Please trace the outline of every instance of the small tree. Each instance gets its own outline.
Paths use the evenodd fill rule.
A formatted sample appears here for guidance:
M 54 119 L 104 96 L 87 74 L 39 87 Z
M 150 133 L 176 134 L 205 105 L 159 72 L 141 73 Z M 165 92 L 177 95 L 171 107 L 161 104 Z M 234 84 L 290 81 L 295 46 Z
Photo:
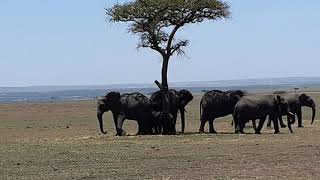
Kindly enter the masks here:
M 200 23 L 206 20 L 215 21 L 221 19 L 230 17 L 229 7 L 226 3 L 219 0 L 134 0 L 130 2 L 122 4 L 117 4 L 110 8 L 106 9 L 107 19 L 112 22 L 126 22 L 130 23 L 128 31 L 139 36 L 141 41 L 138 44 L 138 48 L 142 47 L 145 48 L 150 48 L 161 54 L 163 60 L 162 63 L 162 78 L 161 89 L 164 95 L 163 109 L 164 113 L 168 113 L 170 108 L 167 76 L 169 61 L 173 54 L 184 54 L 183 47 L 188 46 L 188 40 L 175 39 L 175 36 L 179 29 L 188 24 Z

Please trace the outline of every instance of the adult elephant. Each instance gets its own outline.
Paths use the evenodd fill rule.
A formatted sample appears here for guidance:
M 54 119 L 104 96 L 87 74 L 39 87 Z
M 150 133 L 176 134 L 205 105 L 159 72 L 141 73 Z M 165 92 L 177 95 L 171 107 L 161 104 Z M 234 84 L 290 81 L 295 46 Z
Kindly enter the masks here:
M 246 92 L 239 90 L 232 90 L 224 92 L 219 90 L 212 90 L 207 92 L 203 95 L 203 96 L 200 102 L 200 120 L 201 122 L 199 130 L 200 133 L 203 133 L 206 122 L 209 121 L 209 132 L 212 133 L 216 133 L 216 132 L 213 125 L 214 120 L 217 118 L 226 116 L 230 114 L 233 114 L 235 105 L 239 99 L 247 94 Z
M 193 97 L 192 93 L 189 91 L 184 89 L 179 91 L 170 88 L 169 92 L 170 112 L 169 112 L 173 117 L 173 122 L 169 126 L 166 126 L 165 123 L 160 121 L 161 118 L 155 118 L 155 133 L 158 134 L 162 132 L 162 133 L 167 134 L 175 134 L 176 132 L 176 128 L 175 128 L 177 117 L 178 111 L 180 112 L 181 120 L 181 132 L 184 133 L 185 129 L 185 108 L 190 101 L 192 101 Z M 150 100 L 151 106 L 153 110 L 153 113 L 156 114 L 160 115 L 162 111 L 163 105 L 163 93 L 161 90 L 157 91 L 151 95 Z M 167 130 L 167 127 L 171 128 Z M 155 114 L 154 117 L 156 116 Z
M 234 112 L 235 132 L 238 133 L 244 133 L 243 129 L 244 129 L 246 122 L 252 120 L 255 127 L 255 120 L 260 119 L 258 127 L 254 128 L 256 134 L 261 134 L 261 130 L 265 121 L 266 117 L 269 116 L 274 124 L 275 133 L 280 133 L 279 128 L 278 122 L 278 118 L 281 118 L 282 114 L 286 114 L 288 117 L 288 127 L 292 133 L 293 132 L 291 126 L 290 117 L 292 114 L 289 109 L 288 102 L 284 96 L 276 95 L 247 95 L 239 100 L 236 104 Z
M 288 104 L 290 108 L 291 113 L 293 113 L 294 114 L 293 119 L 293 124 L 295 121 L 295 116 L 297 116 L 298 120 L 298 127 L 303 127 L 302 122 L 302 108 L 303 106 L 308 107 L 312 109 L 312 119 L 311 124 L 313 124 L 315 118 L 316 112 L 316 106 L 314 100 L 308 95 L 304 93 L 300 94 L 285 94 L 286 99 L 287 97 Z M 266 126 L 271 126 L 271 122 L 270 118 Z M 283 124 L 282 120 L 280 118 L 280 124 Z M 283 113 L 282 115 L 284 115 Z
M 152 134 L 152 125 L 153 127 L 152 118 L 152 112 L 150 106 L 150 102 L 147 97 L 140 93 L 134 93 L 122 94 L 121 96 L 119 92 L 108 92 L 103 98 L 98 100 L 97 117 L 99 121 L 100 129 L 103 134 L 107 133 L 103 128 L 103 114 L 110 110 L 112 113 L 117 135 L 121 136 L 127 134 L 122 128 L 123 123 L 125 119 L 134 120 L 138 122 L 139 129 L 138 134 Z

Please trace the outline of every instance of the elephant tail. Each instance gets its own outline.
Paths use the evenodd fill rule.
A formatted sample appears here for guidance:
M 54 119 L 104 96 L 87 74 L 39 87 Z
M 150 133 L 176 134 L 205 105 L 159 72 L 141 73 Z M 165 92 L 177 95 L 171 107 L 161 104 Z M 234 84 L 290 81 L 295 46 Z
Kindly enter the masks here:
M 238 114 L 236 110 L 234 110 L 233 114 L 233 118 L 232 122 L 233 124 L 231 125 L 234 125 L 236 120 L 237 118 L 238 120 Z

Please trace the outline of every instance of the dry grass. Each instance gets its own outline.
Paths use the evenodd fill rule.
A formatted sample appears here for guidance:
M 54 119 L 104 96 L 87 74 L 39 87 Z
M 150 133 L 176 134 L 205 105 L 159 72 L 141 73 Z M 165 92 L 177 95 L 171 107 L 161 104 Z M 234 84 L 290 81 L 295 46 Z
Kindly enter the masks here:
M 231 117 L 221 118 L 215 124 L 216 130 L 221 133 L 216 135 L 206 134 L 197 134 L 199 126 L 199 102 L 200 96 L 196 96 L 195 100 L 188 106 L 186 134 L 173 136 L 137 136 L 115 137 L 114 125 L 110 113 L 105 115 L 105 127 L 110 133 L 106 136 L 100 135 L 98 128 L 98 123 L 95 117 L 95 102 L 89 101 L 61 103 L 21 104 L 0 105 L 0 179 L 129 179 L 320 179 L 320 124 L 318 115 L 313 127 L 310 124 L 311 111 L 305 108 L 304 119 L 305 128 L 300 129 L 294 128 L 295 133 L 291 135 L 287 129 L 282 129 L 283 134 L 273 135 L 273 129 L 264 128 L 262 136 L 253 134 L 239 135 L 233 134 L 233 129 L 230 125 Z M 132 135 L 136 133 L 137 125 L 132 121 L 126 121 L 124 129 Z M 312 93 L 318 104 L 320 104 L 320 94 Z M 250 127 L 246 132 L 253 132 Z

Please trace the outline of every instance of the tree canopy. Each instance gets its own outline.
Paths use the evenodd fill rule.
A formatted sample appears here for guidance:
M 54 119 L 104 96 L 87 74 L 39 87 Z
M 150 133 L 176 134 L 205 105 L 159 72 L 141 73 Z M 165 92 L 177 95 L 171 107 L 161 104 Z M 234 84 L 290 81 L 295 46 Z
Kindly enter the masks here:
M 157 51 L 164 57 L 168 58 L 175 53 L 181 54 L 185 53 L 182 48 L 188 45 L 188 40 L 174 39 L 177 30 L 187 24 L 198 23 L 208 20 L 212 20 L 213 21 L 229 17 L 230 15 L 229 7 L 226 3 L 219 0 L 136 0 L 122 4 L 116 4 L 113 8 L 106 9 L 107 19 L 112 22 L 129 22 L 129 32 L 140 35 L 140 42 L 138 43 L 138 47 L 147 47 Z

